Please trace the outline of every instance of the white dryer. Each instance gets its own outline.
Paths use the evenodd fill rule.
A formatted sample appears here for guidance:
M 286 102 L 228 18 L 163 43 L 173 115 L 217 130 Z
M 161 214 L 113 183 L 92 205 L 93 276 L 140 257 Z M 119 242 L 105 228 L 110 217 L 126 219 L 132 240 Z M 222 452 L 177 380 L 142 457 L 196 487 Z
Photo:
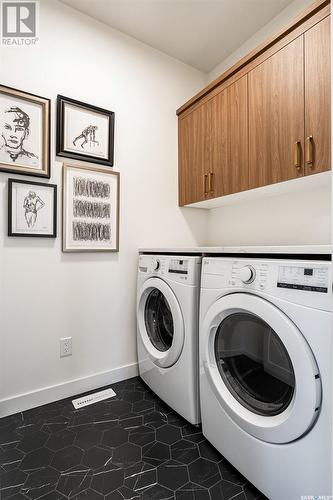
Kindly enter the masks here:
M 140 255 L 139 259 L 137 289 L 137 342 L 139 369 L 140 376 L 149 387 L 167 404 L 192 424 L 200 423 L 199 398 L 198 352 L 199 294 L 200 289 L 201 257 L 194 256 L 158 255 Z
M 332 498 L 332 450 L 331 414 L 332 370 L 332 275 L 331 262 L 317 261 L 204 258 L 202 266 L 200 320 L 200 396 L 203 432 L 209 441 L 246 477 L 271 500 L 299 500 L 303 498 Z

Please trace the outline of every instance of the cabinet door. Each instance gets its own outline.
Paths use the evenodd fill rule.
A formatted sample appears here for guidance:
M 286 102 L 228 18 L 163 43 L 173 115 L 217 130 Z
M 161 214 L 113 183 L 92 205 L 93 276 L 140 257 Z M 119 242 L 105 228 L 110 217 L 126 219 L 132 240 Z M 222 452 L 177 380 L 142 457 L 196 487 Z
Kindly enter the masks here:
M 248 73 L 249 93 L 249 179 L 250 189 L 295 178 L 304 175 L 304 161 L 302 152 L 304 144 L 304 70 L 303 35 L 296 39 Z
M 203 200 L 209 197 L 208 187 L 211 158 L 210 145 L 211 117 L 211 106 L 209 102 L 201 105 L 187 115 L 179 118 L 179 205 L 183 205 Z
M 310 174 L 320 172 L 331 169 L 330 162 L 330 17 L 327 17 L 304 34 L 305 52 L 305 173 Z
M 247 75 L 246 75 L 222 91 L 212 99 L 212 172 L 209 186 L 212 190 L 212 194 L 217 197 L 230 194 L 248 189 L 248 113 L 247 90 Z

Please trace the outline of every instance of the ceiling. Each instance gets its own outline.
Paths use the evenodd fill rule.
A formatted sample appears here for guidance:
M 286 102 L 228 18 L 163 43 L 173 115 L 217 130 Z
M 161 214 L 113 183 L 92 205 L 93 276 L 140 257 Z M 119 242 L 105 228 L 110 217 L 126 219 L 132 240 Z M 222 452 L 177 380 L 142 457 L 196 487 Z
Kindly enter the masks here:
M 200 70 L 206 72 L 210 71 L 289 4 L 293 0 L 60 0 L 64 3 L 104 23 Z

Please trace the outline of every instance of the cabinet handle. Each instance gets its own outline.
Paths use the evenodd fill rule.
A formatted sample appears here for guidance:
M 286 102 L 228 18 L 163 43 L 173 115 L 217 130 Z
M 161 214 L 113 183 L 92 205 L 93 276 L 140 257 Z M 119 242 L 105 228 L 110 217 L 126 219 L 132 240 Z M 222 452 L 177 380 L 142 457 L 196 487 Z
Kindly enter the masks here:
M 214 190 L 213 184 L 214 174 L 213 172 L 210 172 L 209 177 L 209 184 L 208 189 L 211 194 Z
M 314 149 L 313 136 L 311 135 L 306 138 L 305 147 L 305 160 L 306 164 L 312 167 L 313 165 L 313 155 Z
M 207 187 L 208 174 L 204 174 L 203 177 L 203 188 L 204 196 L 207 196 L 208 192 Z
M 295 168 L 300 169 L 301 167 L 301 145 L 300 141 L 296 141 L 294 144 L 294 164 Z

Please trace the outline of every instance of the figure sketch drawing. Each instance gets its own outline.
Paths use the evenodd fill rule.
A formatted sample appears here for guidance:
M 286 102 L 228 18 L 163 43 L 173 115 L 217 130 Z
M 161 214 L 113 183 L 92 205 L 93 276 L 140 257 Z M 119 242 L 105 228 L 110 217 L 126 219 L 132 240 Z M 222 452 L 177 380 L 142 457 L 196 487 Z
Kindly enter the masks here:
M 83 140 L 80 145 L 80 146 L 83 150 L 88 141 L 90 146 L 95 145 L 99 146 L 99 142 L 96 139 L 96 132 L 98 128 L 98 127 L 94 125 L 90 125 L 84 129 L 73 141 L 73 145 L 75 146 L 77 141 L 81 139 L 83 139 Z
M 33 191 L 29 191 L 28 195 L 24 198 L 23 207 L 25 211 L 25 219 L 27 223 L 28 228 L 33 228 L 37 220 L 38 212 L 46 205 L 37 194 Z
M 30 133 L 30 116 L 20 108 L 15 106 L 13 106 L 3 112 L 1 127 L 1 136 L 3 140 L 3 145 L 0 146 L 0 151 L 6 154 L 11 161 L 15 163 L 18 160 L 25 160 L 33 158 L 38 158 L 34 153 L 25 149 L 24 144 Z

